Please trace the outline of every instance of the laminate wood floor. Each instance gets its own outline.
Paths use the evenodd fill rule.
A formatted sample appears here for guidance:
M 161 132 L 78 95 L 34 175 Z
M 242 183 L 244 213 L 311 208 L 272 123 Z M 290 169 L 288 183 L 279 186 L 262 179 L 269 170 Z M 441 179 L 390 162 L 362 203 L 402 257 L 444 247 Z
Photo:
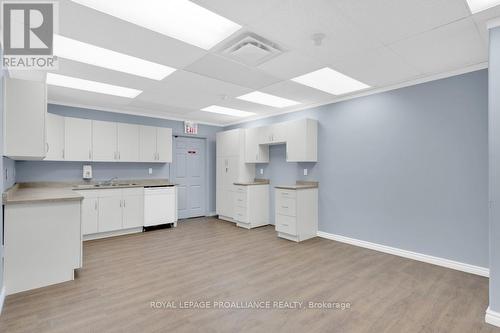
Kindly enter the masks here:
M 84 247 L 84 268 L 79 271 L 76 280 L 7 297 L 3 313 L 0 317 L 0 332 L 378 332 L 500 332 L 500 330 L 484 323 L 485 310 L 488 304 L 488 280 L 481 277 L 328 240 L 317 238 L 298 244 L 277 238 L 272 226 L 249 230 L 240 229 L 230 223 L 210 218 L 181 221 L 177 228 L 85 242 Z M 273 301 L 304 302 L 304 307 L 299 309 L 237 309 L 193 309 L 151 308 L 155 300 L 173 306 L 183 301 L 238 302 L 240 307 L 254 301 Z M 308 302 L 350 302 L 350 309 L 340 310 L 307 308 Z

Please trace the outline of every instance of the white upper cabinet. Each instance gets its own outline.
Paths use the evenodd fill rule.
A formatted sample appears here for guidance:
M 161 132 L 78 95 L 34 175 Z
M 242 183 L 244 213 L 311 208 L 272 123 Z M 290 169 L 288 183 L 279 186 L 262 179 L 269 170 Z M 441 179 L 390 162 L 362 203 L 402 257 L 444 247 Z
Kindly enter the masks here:
M 45 160 L 64 160 L 64 147 L 65 125 L 65 118 L 61 116 L 49 113 L 47 113 L 46 124 L 47 132 L 46 155 Z
M 140 161 L 157 162 L 172 162 L 172 130 L 169 128 L 146 126 L 140 126 Z
M 291 162 L 317 162 L 317 121 L 310 119 L 302 119 L 298 120 L 290 121 L 274 124 L 275 125 L 246 129 L 245 154 L 245 163 L 269 163 L 269 145 L 286 143 L 286 153 L 287 151 L 286 161 Z M 228 135 L 221 131 L 218 135 L 223 136 Z
M 156 128 L 151 126 L 140 126 L 140 160 L 147 162 L 156 162 Z
M 168 128 L 158 127 L 157 130 L 157 161 L 164 162 L 172 162 L 172 129 Z
M 71 118 L 67 117 L 65 120 L 65 160 L 76 161 L 92 161 L 92 121 L 87 119 Z
M 119 161 L 132 162 L 136 162 L 140 160 L 139 155 L 139 125 L 130 124 L 122 123 L 117 123 L 117 158 Z
M 117 146 L 117 127 L 116 123 L 112 122 L 100 121 L 92 120 L 92 160 L 97 161 L 113 161 L 118 159 Z
M 264 127 L 261 128 L 261 132 L 262 134 L 260 143 L 263 144 L 273 144 L 284 143 L 286 140 L 285 136 L 286 132 L 286 128 L 285 123 L 279 123 L 277 124 L 276 124 Z
M 317 121 L 309 119 L 300 119 L 302 120 L 291 121 L 286 123 L 287 132 L 286 145 L 286 158 L 287 162 L 317 162 Z
M 269 146 L 265 144 L 261 144 L 263 139 L 265 135 L 265 127 L 257 127 L 255 128 L 250 128 L 246 129 L 245 138 L 245 163 L 265 163 L 269 162 Z
M 4 155 L 13 159 L 26 160 L 30 160 L 43 159 L 46 155 L 46 130 L 47 90 L 45 83 L 32 81 L 4 78 L 3 84 L 4 108 Z

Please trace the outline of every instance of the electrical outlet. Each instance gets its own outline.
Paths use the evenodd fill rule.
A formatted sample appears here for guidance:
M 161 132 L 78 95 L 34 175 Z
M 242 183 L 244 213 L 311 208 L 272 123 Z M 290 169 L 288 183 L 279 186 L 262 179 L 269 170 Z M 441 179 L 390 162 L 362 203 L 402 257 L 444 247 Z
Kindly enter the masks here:
M 260 174 L 263 175 L 264 174 L 264 170 L 262 167 L 260 170 Z
M 148 171 L 149 174 L 151 175 L 153 171 L 153 169 L 151 168 L 149 168 Z
M 308 169 L 306 168 L 304 168 L 303 172 L 304 176 L 307 176 L 308 174 Z

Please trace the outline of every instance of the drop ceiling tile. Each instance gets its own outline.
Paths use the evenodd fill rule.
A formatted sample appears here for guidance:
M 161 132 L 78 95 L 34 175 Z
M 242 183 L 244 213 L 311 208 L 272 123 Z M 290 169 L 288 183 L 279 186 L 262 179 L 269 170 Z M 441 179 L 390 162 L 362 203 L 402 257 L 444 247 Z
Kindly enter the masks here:
M 469 16 L 470 12 L 465 0 L 373 0 L 369 1 L 363 0 L 337 0 L 335 2 L 340 10 L 358 26 L 365 31 L 373 34 L 376 38 L 384 43 L 390 43 L 437 27 Z
M 309 56 L 305 56 L 294 50 L 290 50 L 285 52 L 278 56 L 260 65 L 259 68 L 274 76 L 284 79 L 290 79 L 321 68 L 325 66 L 323 63 Z
M 264 71 L 241 64 L 217 55 L 209 54 L 185 68 L 185 70 L 220 80 L 226 82 L 233 83 L 241 86 L 255 89 L 259 89 L 279 81 L 280 79 L 265 73 Z
M 252 91 L 252 89 L 243 87 L 182 70 L 178 70 L 166 78 L 155 87 L 145 91 L 135 99 L 152 103 L 161 104 L 196 110 L 217 103 L 222 100 L 224 96 L 231 97 L 235 97 Z
M 248 119 L 247 118 L 235 117 L 219 114 L 203 111 L 194 111 L 186 115 L 186 118 L 202 122 L 205 122 L 219 124 L 227 124 L 240 120 Z
M 248 26 L 251 30 L 279 45 L 285 50 L 292 49 L 326 63 L 338 60 L 346 56 L 382 46 L 382 44 L 361 31 L 335 7 L 335 1 L 319 0 L 302 1 L 288 0 L 282 0 L 279 6 L 274 11 L 267 13 L 259 20 Z M 313 44 L 312 35 L 316 33 L 324 33 L 325 37 L 320 47 Z
M 116 85 L 143 90 L 153 87 L 158 84 L 158 81 L 145 78 L 99 67 L 62 58 L 59 58 L 59 69 L 51 72 L 63 75 L 69 76 Z
M 334 64 L 330 67 L 344 74 L 352 77 L 373 87 L 379 87 L 409 80 L 422 74 L 422 72 L 408 64 L 402 57 L 395 54 L 392 50 L 387 47 L 383 47 L 377 49 L 371 50 L 348 57 L 344 60 Z
M 189 109 L 167 105 L 163 104 L 153 103 L 146 101 L 136 99 L 132 99 L 126 107 L 137 110 L 148 110 L 149 112 L 153 112 L 166 113 L 180 115 L 185 115 L 188 113 L 194 111 Z
M 125 106 L 130 102 L 129 98 L 120 97 L 111 95 L 103 94 L 68 88 L 48 85 L 48 100 L 67 104 L 96 106 L 109 108 Z
M 204 56 L 207 52 L 202 49 L 122 20 L 117 18 L 75 3 L 70 1 L 61 1 L 59 11 L 59 30 L 61 35 L 102 47 L 176 68 L 182 68 Z
M 325 92 L 291 81 L 283 81 L 265 88 L 261 90 L 263 92 L 294 100 L 299 102 L 303 104 L 307 104 L 312 103 L 330 100 L 334 98 L 335 96 Z
M 457 69 L 487 61 L 487 50 L 472 19 L 467 18 L 399 42 L 389 45 L 390 48 L 403 57 L 405 61 L 427 74 L 435 74 Z
M 246 0 L 192 0 L 192 2 L 196 3 L 203 7 L 227 18 L 241 25 L 245 25 L 253 22 L 267 13 L 275 10 L 282 0 L 254 0 L 250 1 Z

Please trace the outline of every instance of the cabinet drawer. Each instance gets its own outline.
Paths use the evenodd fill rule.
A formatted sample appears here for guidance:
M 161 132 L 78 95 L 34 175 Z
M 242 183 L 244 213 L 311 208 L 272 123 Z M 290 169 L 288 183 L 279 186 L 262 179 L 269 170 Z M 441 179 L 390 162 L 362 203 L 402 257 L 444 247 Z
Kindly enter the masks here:
M 246 208 L 240 207 L 235 207 L 235 211 L 234 218 L 235 220 L 241 222 L 248 223 Z
M 296 198 L 296 190 L 291 190 L 277 189 L 276 192 L 276 197 L 277 199 L 282 198 Z
M 276 211 L 278 214 L 290 216 L 296 216 L 296 199 L 294 198 L 278 198 L 278 200 L 276 200 Z
M 235 186 L 235 189 L 236 193 L 245 193 L 246 195 L 247 191 L 247 186 Z
M 234 198 L 235 206 L 240 207 L 247 207 L 247 197 L 246 193 L 238 193 L 238 191 L 235 195 L 235 200 Z
M 286 233 L 292 235 L 297 235 L 296 226 L 296 218 L 294 217 L 278 214 L 276 214 L 276 219 L 275 223 L 276 223 L 275 227 L 276 231 Z
M 123 188 L 122 191 L 122 195 L 125 196 L 139 196 L 144 195 L 144 188 L 142 187 L 136 187 L 134 188 Z

